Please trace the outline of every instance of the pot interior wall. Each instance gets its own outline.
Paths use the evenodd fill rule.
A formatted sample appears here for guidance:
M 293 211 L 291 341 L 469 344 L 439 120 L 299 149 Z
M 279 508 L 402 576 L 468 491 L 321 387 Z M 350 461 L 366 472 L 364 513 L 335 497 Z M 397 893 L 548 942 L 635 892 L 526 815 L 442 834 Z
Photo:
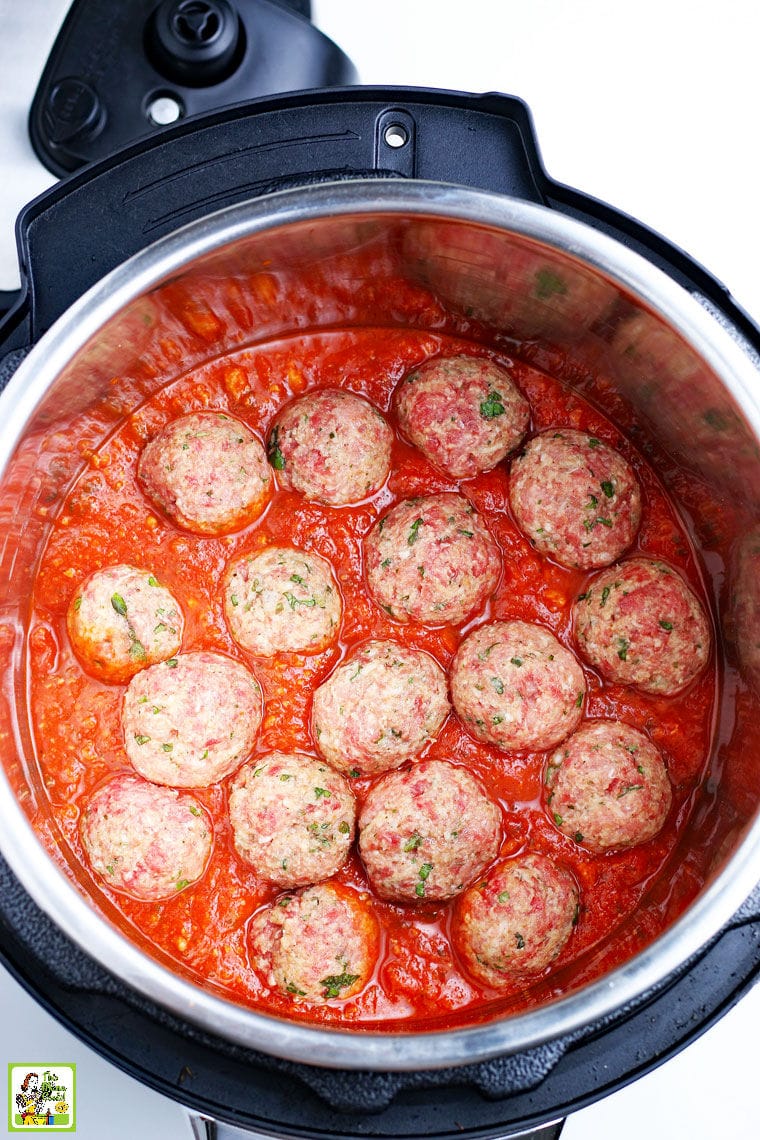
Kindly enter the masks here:
M 760 529 L 757 525 L 760 459 L 756 438 L 724 382 L 669 323 L 599 270 L 526 237 L 467 222 L 393 214 L 326 218 L 255 233 L 207 256 L 132 301 L 91 338 L 53 382 L 24 431 L 2 480 L 0 640 L 6 667 L 0 725 L 11 784 L 57 860 L 68 858 L 46 809 L 44 784 L 25 707 L 26 627 L 31 582 L 48 529 L 70 487 L 88 465 L 101 442 L 161 386 L 219 356 L 302 332 L 340 327 L 400 326 L 390 282 L 403 277 L 418 297 L 410 323 L 424 332 L 450 331 L 554 373 L 606 411 L 650 461 L 678 503 L 702 555 L 706 587 L 713 602 L 721 664 L 721 711 L 706 779 L 694 795 L 691 817 L 669 881 L 655 883 L 634 923 L 639 931 L 662 906 L 678 914 L 696 879 L 709 880 L 733 854 L 756 813 L 760 773 L 760 742 L 755 731 L 760 690 Z M 576 982 L 597 974 L 609 950 L 604 944 L 595 950 Z M 73 855 L 69 872 L 93 898 L 101 897 Z M 75 441 L 60 429 L 79 416 L 87 426 Z

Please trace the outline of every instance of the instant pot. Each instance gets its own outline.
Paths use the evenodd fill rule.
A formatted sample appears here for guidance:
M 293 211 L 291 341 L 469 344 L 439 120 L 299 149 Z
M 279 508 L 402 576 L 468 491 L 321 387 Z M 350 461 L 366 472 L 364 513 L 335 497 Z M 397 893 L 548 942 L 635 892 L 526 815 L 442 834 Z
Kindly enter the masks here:
M 663 1061 L 730 1007 L 754 981 L 760 960 L 757 793 L 760 750 L 753 740 L 760 676 L 751 633 L 760 611 L 753 539 L 760 487 L 759 330 L 711 275 L 661 237 L 602 203 L 550 180 L 542 168 L 529 111 L 519 99 L 431 90 L 340 86 L 260 98 L 195 117 L 83 167 L 22 212 L 18 232 L 24 288 L 0 328 L 4 380 L 0 459 L 15 508 L 0 519 L 5 697 L 0 718 L 4 755 L 0 947 L 7 966 L 55 1015 L 116 1064 L 199 1113 L 199 1135 L 230 1123 L 271 1136 L 406 1136 L 558 1134 L 554 1121 Z M 580 389 L 600 370 L 648 437 L 698 480 L 716 510 L 729 499 L 742 523 L 728 534 L 706 517 L 692 520 L 695 535 L 711 563 L 724 660 L 722 712 L 709 774 L 691 819 L 690 834 L 708 852 L 706 888 L 669 930 L 629 963 L 542 1009 L 475 1029 L 425 1035 L 331 1034 L 274 1021 L 212 997 L 162 963 L 148 959 L 93 910 L 47 855 L 29 827 L 24 804 L 42 801 L 23 699 L 24 646 L 18 623 L 47 523 L 43 506 L 78 474 L 57 451 L 57 428 L 140 355 L 136 321 L 165 282 L 180 282 L 202 297 L 205 281 L 241 277 L 262 265 L 288 288 L 316 260 L 332 269 L 339 284 L 320 313 L 325 324 L 394 323 L 377 280 L 370 299 L 352 277 L 352 257 L 375 249 L 379 266 L 424 284 L 482 344 L 553 344 L 571 363 Z M 182 369 L 239 345 L 233 331 L 211 348 L 186 336 Z M 525 281 L 547 264 L 565 286 L 527 301 Z M 262 342 L 286 334 L 274 310 L 253 334 Z

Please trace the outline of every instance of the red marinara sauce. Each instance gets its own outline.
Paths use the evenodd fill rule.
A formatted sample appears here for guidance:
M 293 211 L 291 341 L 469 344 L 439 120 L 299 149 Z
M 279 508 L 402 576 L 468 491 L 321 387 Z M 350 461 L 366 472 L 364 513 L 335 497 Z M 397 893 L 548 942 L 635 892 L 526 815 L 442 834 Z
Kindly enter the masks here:
M 203 408 L 227 411 L 248 423 L 263 440 L 277 411 L 295 394 L 336 385 L 365 396 L 387 414 L 394 387 L 411 368 L 436 355 L 486 355 L 507 367 L 531 406 L 531 434 L 553 427 L 583 429 L 618 449 L 632 464 L 642 488 L 644 518 L 631 552 L 658 557 L 679 568 L 703 601 L 706 594 L 697 555 L 684 522 L 648 461 L 595 405 L 545 370 L 554 355 L 532 353 L 532 362 L 489 352 L 480 344 L 453 335 L 382 327 L 312 333 L 231 353 L 183 375 L 124 419 L 113 415 L 107 394 L 86 419 L 67 429 L 88 463 L 56 517 L 35 581 L 29 633 L 30 689 L 38 755 L 50 802 L 37 823 L 49 846 L 66 846 L 84 863 L 78 820 L 93 790 L 112 774 L 129 770 L 119 716 L 124 685 L 104 684 L 87 675 L 74 657 L 66 631 L 66 609 L 77 585 L 94 570 L 124 561 L 154 572 L 180 602 L 186 618 L 182 650 L 213 649 L 248 664 L 264 687 L 265 713 L 254 756 L 273 750 L 316 752 L 309 726 L 312 693 L 353 647 L 371 638 L 391 638 L 431 653 L 446 670 L 466 632 L 486 620 L 517 618 L 545 626 L 574 651 L 569 610 L 591 575 L 563 568 L 537 555 L 510 517 L 507 464 L 462 483 L 448 479 L 395 434 L 391 477 L 377 495 L 357 506 L 332 509 L 279 489 L 263 516 L 245 530 L 225 537 L 198 536 L 176 529 L 143 495 L 136 482 L 136 464 L 144 443 L 174 417 Z M 545 753 L 501 751 L 473 740 L 452 712 L 424 755 L 468 766 L 502 808 L 504 836 L 499 859 L 530 849 L 544 853 L 571 870 L 581 894 L 578 922 L 558 961 L 544 974 L 496 996 L 465 975 L 449 937 L 452 904 L 401 906 L 375 901 L 382 932 L 380 956 L 372 981 L 353 999 L 301 1004 L 269 988 L 252 967 L 246 936 L 251 917 L 277 896 L 234 851 L 226 807 L 229 780 L 194 793 L 213 817 L 215 834 L 212 858 L 203 878 L 165 902 L 139 902 L 100 886 L 93 896 L 137 943 L 200 984 L 250 1007 L 321 1024 L 404 1031 L 462 1026 L 531 1007 L 587 981 L 645 946 L 684 909 L 701 885 L 699 873 L 674 854 L 702 779 L 715 726 L 718 670 L 714 659 L 698 679 L 677 697 L 657 698 L 603 680 L 583 662 L 588 689 L 583 718 L 619 718 L 646 732 L 663 753 L 673 787 L 673 805 L 664 827 L 654 839 L 630 850 L 592 855 L 558 832 L 541 803 Z M 479 509 L 503 553 L 502 580 L 485 610 L 464 627 L 400 626 L 369 598 L 363 574 L 362 538 L 391 504 L 414 495 L 458 489 Z M 232 556 L 279 543 L 298 546 L 328 558 L 339 580 L 345 607 L 339 642 L 311 656 L 249 657 L 232 641 L 223 616 L 220 581 Z M 368 882 L 355 851 L 336 879 L 368 891 Z M 110 417 L 114 427 L 102 445 L 88 450 L 94 424 Z M 659 900 L 640 919 L 637 908 L 655 883 Z M 357 778 L 353 784 L 359 807 L 373 781 Z

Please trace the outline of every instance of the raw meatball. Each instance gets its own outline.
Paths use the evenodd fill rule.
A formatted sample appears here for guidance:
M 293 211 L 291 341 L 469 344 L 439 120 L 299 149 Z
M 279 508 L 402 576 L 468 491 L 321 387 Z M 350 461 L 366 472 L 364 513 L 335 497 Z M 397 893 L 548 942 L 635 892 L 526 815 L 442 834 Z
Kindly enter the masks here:
M 664 563 L 643 558 L 635 558 L 620 563 L 600 573 L 574 605 L 575 635 L 581 653 L 610 681 L 634 686 L 647 693 L 672 696 L 690 683 L 704 667 L 709 656 L 711 639 L 707 617 L 699 601 L 678 572 Z
M 312 713 L 312 728 L 319 752 L 341 771 L 357 770 L 366 775 L 374 775 L 399 766 L 420 752 L 439 730 L 449 711 L 445 674 L 436 661 L 426 653 L 391 641 L 369 641 L 350 656 L 315 692 Z
M 230 789 L 229 812 L 237 851 L 263 879 L 282 887 L 299 887 L 317 882 L 335 874 L 344 863 L 354 836 L 355 802 L 346 780 L 322 761 L 304 755 L 275 752 L 244 765 L 235 776 Z
M 401 502 L 374 526 L 365 540 L 367 582 L 375 601 L 392 617 L 401 622 L 414 621 L 436 625 L 459 624 L 482 606 L 495 589 L 501 573 L 501 557 L 499 549 L 474 507 L 462 496 L 452 493 L 441 493 Z
M 643 733 L 624 723 L 609 721 L 587 722 L 550 756 L 545 779 L 547 807 L 558 829 L 591 851 L 600 852 L 610 848 L 627 848 L 650 840 L 661 828 L 671 806 L 672 793 L 665 766 L 658 750 Z
M 136 770 L 147 779 L 159 784 L 190 787 L 205 786 L 217 782 L 235 770 L 252 749 L 262 718 L 263 706 L 261 689 L 255 677 L 241 664 L 217 653 L 200 651 L 185 654 L 143 670 L 132 679 L 125 693 L 122 717 L 126 752 Z
M 363 398 L 342 390 L 326 389 L 298 397 L 277 415 L 269 435 L 267 454 L 282 487 L 299 492 L 310 500 L 336 506 L 357 502 L 370 496 L 382 486 L 390 471 L 393 433 L 380 412 Z
M 635 474 L 624 458 L 596 437 L 574 430 L 550 430 L 532 439 L 512 463 L 510 481 L 510 503 L 519 527 L 540 553 L 551 557 L 564 566 L 586 569 L 608 565 L 616 560 L 631 543 L 638 529 L 641 516 L 641 494 Z
M 173 656 L 180 648 L 183 630 L 183 616 L 176 600 L 167 588 L 163 587 L 152 573 L 123 563 L 92 573 L 76 590 L 67 612 L 67 628 L 73 648 L 86 670 L 105 682 L 124 682 L 145 667 Z
M 571 733 L 581 719 L 586 683 L 581 667 L 571 652 L 564 648 L 552 633 L 543 627 L 520 621 L 491 622 L 474 630 L 461 644 L 453 661 L 450 675 L 452 700 L 457 713 L 474 737 L 505 750 L 551 748 Z
M 212 845 L 212 827 L 207 814 L 194 798 L 170 788 L 155 786 L 134 775 L 120 775 L 98 789 L 85 807 L 81 823 L 81 839 L 93 870 L 104 879 L 107 885 L 136 899 L 145 901 L 169 898 L 201 877 L 208 862 Z
M 501 837 L 501 817 L 499 807 L 489 799 L 474 776 L 467 770 L 444 761 L 421 761 L 403 772 L 393 772 L 380 779 L 369 792 L 359 817 L 359 849 L 369 878 L 378 896 L 386 900 L 403 902 L 440 901 L 451 898 L 470 884 L 497 855 Z
M 463 356 L 433 359 L 411 372 L 396 390 L 395 403 L 399 424 L 405 435 L 429 459 L 453 478 L 469 478 L 493 468 L 520 443 L 528 427 L 530 408 L 515 386 L 507 370 L 485 359 Z
M 180 527 L 201 534 L 224 534 L 240 530 L 255 520 L 268 503 L 272 488 L 272 480 L 263 445 L 244 423 L 226 414 L 217 412 L 196 412 L 181 417 L 171 422 L 145 446 L 138 462 L 138 480 L 146 494 Z
M 224 612 L 232 636 L 243 649 L 260 656 L 271 656 L 280 652 L 318 653 L 337 638 L 342 611 L 341 594 L 329 563 L 317 554 L 287 547 L 269 547 L 257 554 L 243 554 L 233 559 L 228 566 L 223 583 Z
M 568 872 L 544 855 L 535 853 L 508 860 L 498 865 L 483 883 L 479 883 L 463 894 L 456 907 L 452 931 L 453 942 L 469 971 L 478 981 L 497 989 L 511 986 L 519 976 L 541 973 L 556 959 L 571 935 L 578 914 L 578 893 L 574 880 Z
M 379 950 L 379 927 L 368 898 L 347 887 L 332 883 L 323 883 L 306 889 L 296 894 L 283 896 L 254 916 L 250 926 L 250 946 L 253 966 L 264 978 L 269 986 L 294 999 L 315 1002 L 350 998 L 363 989 L 372 976 Z

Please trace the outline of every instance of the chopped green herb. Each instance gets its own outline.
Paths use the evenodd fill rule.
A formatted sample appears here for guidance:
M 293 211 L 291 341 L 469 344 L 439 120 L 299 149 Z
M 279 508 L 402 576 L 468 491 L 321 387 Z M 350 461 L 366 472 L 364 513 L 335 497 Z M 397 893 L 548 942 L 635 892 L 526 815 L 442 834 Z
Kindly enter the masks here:
M 523 664 L 523 659 L 517 657 L 512 657 L 509 661 L 515 666 L 520 668 Z
M 329 790 L 319 787 L 315 787 L 314 790 L 316 799 L 323 798 L 331 798 L 331 794 Z
M 423 523 L 423 519 L 418 517 L 411 526 L 407 542 L 409 546 L 413 545 L 417 540 L 419 536 L 419 529 Z
M 298 599 L 290 592 L 285 592 L 284 595 L 288 602 L 291 610 L 295 610 L 297 606 L 303 606 L 309 608 L 314 608 L 317 604 L 316 599 L 313 597 L 305 599 Z
M 404 845 L 403 850 L 405 852 L 411 852 L 419 848 L 423 841 L 421 836 L 418 832 L 414 832 L 412 835 Z
M 148 579 L 148 584 L 152 587 L 159 587 L 160 584 L 154 575 L 150 575 Z
M 669 621 L 665 620 L 660 620 L 659 623 L 660 627 L 667 631 L 671 631 L 673 628 L 673 623 Z
M 639 790 L 643 790 L 643 785 L 630 784 L 624 787 L 618 794 L 616 798 L 619 799 L 628 794 L 629 792 Z
M 302 577 L 295 573 L 290 576 L 290 581 L 303 586 L 307 583 L 305 581 Z
M 502 695 L 504 692 L 504 685 L 500 678 L 496 677 L 491 677 L 491 684 L 495 691 L 498 695 Z
M 611 587 L 605 585 L 602 590 L 601 600 L 600 605 L 603 606 L 607 601 L 611 591 Z
M 81 607 L 82 601 L 82 597 L 80 594 L 74 601 L 74 609 L 77 613 Z
M 290 982 L 286 984 L 286 991 L 291 994 L 299 996 L 306 996 L 305 991 L 301 990 L 294 983 Z
M 553 813 L 553 819 L 556 825 L 559 827 L 563 824 L 563 818 L 557 813 Z
M 353 768 L 348 772 L 349 778 L 359 778 L 361 774 L 359 769 Z
M 510 896 L 510 892 L 508 890 L 504 890 L 498 894 L 497 898 L 499 903 L 504 903 L 509 900 Z
M 346 820 L 342 820 L 338 826 L 339 833 L 343 834 L 347 834 L 351 831 L 350 825 Z
M 352 986 L 355 982 L 359 980 L 359 976 L 345 972 L 341 974 L 329 976 L 320 980 L 320 985 L 325 987 L 324 997 L 329 998 L 336 998 L 340 996 L 340 991 L 345 988 Z
M 174 658 L 170 658 L 166 660 L 166 664 L 168 668 L 173 668 L 177 667 L 178 660 L 175 656 Z
M 165 743 L 161 745 L 163 751 L 168 753 L 173 751 L 173 745 L 170 743 Z
M 505 412 L 502 395 L 495 391 L 489 391 L 488 395 L 486 400 L 480 403 L 480 414 L 484 419 L 489 420 L 501 415 Z
M 285 459 L 279 447 L 278 437 L 279 435 L 279 427 L 275 426 L 272 432 L 267 453 L 268 459 L 272 467 L 276 470 L 283 470 L 285 467 Z
M 197 817 L 201 815 L 200 809 L 195 805 L 189 805 L 189 809 L 192 814 Z
M 418 882 L 415 888 L 415 892 L 418 897 L 424 897 L 425 891 L 425 883 L 429 876 L 433 868 L 433 865 L 429 863 L 421 864 L 419 871 L 419 876 L 420 882 Z
M 617 654 L 620 660 L 625 661 L 627 660 L 627 654 L 630 644 L 625 638 L 619 637 L 618 642 L 619 647 L 617 651 Z
M 176 885 L 176 890 L 179 891 L 183 889 L 189 885 L 189 879 L 178 879 Z
M 574 840 L 579 844 L 583 842 L 583 834 L 579 831 L 577 831 L 574 835 Z
M 521 933 L 517 932 L 515 934 L 516 945 L 518 950 L 522 950 L 525 946 L 525 942 L 523 937 Z
M 593 448 L 600 447 L 600 440 L 594 437 L 589 437 L 588 441 L 588 445 Z
M 127 606 L 123 596 L 117 593 L 114 593 L 111 598 L 111 604 L 116 613 L 123 617 L 127 617 Z
M 134 739 L 138 745 L 143 745 L 150 742 L 150 737 L 146 735 L 135 734 Z
M 575 704 L 576 709 L 582 707 L 583 697 L 583 691 L 579 691 Z
M 614 487 L 611 481 L 603 481 L 600 485 L 605 496 L 610 499 L 615 495 Z
M 474 537 L 474 532 L 465 529 L 459 528 L 456 532 L 464 536 L 469 538 Z

